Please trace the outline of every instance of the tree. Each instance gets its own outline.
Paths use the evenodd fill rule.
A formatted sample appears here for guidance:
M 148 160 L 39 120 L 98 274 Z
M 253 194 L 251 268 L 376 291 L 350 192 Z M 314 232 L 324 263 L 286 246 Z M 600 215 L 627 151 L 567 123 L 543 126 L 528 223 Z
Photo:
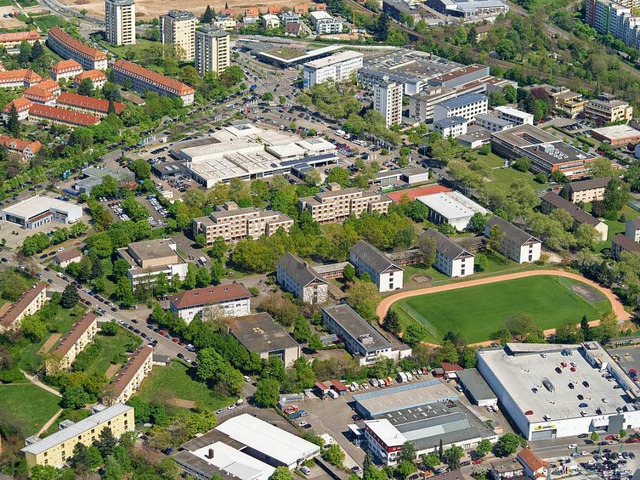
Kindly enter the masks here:
M 118 328 L 117 324 L 115 320 L 113 320 L 109 322 L 104 322 L 101 326 L 101 331 L 104 335 L 111 336 L 115 336 L 117 332 Z
M 435 468 L 441 464 L 440 458 L 438 456 L 435 452 L 432 452 L 427 455 L 422 454 L 421 459 L 422 461 L 426 467 L 433 471 Z
M 587 341 L 592 340 L 591 329 L 587 318 L 585 314 L 583 316 L 580 323 L 580 327 L 582 332 L 584 336 L 584 340 Z
M 420 238 L 418 248 L 420 253 L 422 257 L 422 262 L 425 266 L 430 267 L 432 266 L 435 260 L 437 251 L 436 242 L 435 238 L 434 238 L 428 234 L 423 234 Z
M 14 103 L 12 101 L 9 113 L 9 117 L 7 123 L 7 129 L 12 136 L 18 137 L 20 133 L 20 123 L 17 110 Z
M 294 478 L 293 474 L 291 472 L 287 467 L 281 466 L 275 469 L 271 476 L 271 480 L 293 480 Z
M 534 332 L 536 328 L 534 320 L 532 316 L 526 313 L 520 312 L 509 317 L 505 322 L 505 327 L 510 331 L 512 335 L 517 341 L 522 342 L 526 339 L 528 335 Z
M 353 281 L 356 275 L 356 271 L 354 266 L 350 263 L 347 263 L 343 269 L 343 276 L 346 282 L 347 281 Z
M 412 462 L 416 460 L 416 451 L 415 446 L 412 441 L 407 441 L 403 446 L 399 456 L 400 461 L 405 461 Z
M 412 347 L 422 342 L 430 334 L 426 327 L 421 324 L 416 322 L 413 322 L 407 326 L 403 333 L 402 340 Z
M 479 212 L 476 212 L 471 218 L 468 225 L 468 230 L 476 234 L 482 234 L 484 233 L 487 220 L 486 216 Z
M 105 427 L 100 433 L 98 439 L 94 443 L 94 445 L 98 450 L 103 458 L 109 457 L 113 451 L 117 443 L 117 440 L 114 435 L 110 427 Z
M 200 20 L 202 24 L 203 23 L 208 24 L 214 19 L 214 13 L 211 8 L 208 4 Z M 282 479 L 280 480 L 284 480 L 286 479 Z
M 91 457 L 88 451 L 87 446 L 82 443 L 78 442 L 74 447 L 73 452 L 73 456 L 70 462 L 73 468 L 77 469 L 88 470 L 92 467 L 91 462 Z
M 376 41 L 383 42 L 387 41 L 389 34 L 389 29 L 391 22 L 391 18 L 385 11 L 377 18 L 374 30 L 374 37 Z
M 265 378 L 258 382 L 256 391 L 254 394 L 254 400 L 258 406 L 265 408 L 275 407 L 278 402 L 278 398 L 280 391 L 280 385 L 277 380 L 270 378 Z
M 380 294 L 376 285 L 369 281 L 369 282 L 360 280 L 351 283 L 347 292 L 347 301 L 352 308 L 364 318 L 370 321 L 377 320 L 376 309 L 381 300 Z
M 120 277 L 117 282 L 115 287 L 114 294 L 115 297 L 123 307 L 127 308 L 131 308 L 135 304 L 135 300 L 131 284 L 127 277 Z
M 593 433 L 592 431 L 591 437 L 590 437 L 593 443 L 597 442 L 599 439 L 599 435 L 595 430 Z
M 314 333 L 310 338 L 308 342 L 308 348 L 314 351 L 317 351 L 322 349 L 324 345 L 323 344 L 318 334 Z
M 339 167 L 334 167 L 329 173 L 326 179 L 326 183 L 337 183 L 343 187 L 347 187 L 349 184 L 349 172 L 345 168 Z
M 343 466 L 345 455 L 340 446 L 336 444 L 333 444 L 323 450 L 322 454 L 322 458 L 332 465 L 333 465 L 339 468 Z
M 142 159 L 137 159 L 130 163 L 129 167 L 131 171 L 133 171 L 137 180 L 142 180 L 149 179 L 151 174 L 151 168 L 150 164 Z
M 531 167 L 531 160 L 525 157 L 520 157 L 513 163 L 512 167 L 517 170 L 521 172 L 528 172 Z
M 401 479 L 405 479 L 417 470 L 416 465 L 411 461 L 407 460 L 403 460 L 398 463 L 394 472 L 395 476 Z M 401 455 L 404 450 L 404 446 L 401 453 Z
M 591 175 L 595 178 L 599 178 L 614 177 L 616 173 L 610 160 L 606 158 L 601 157 L 590 163 L 589 167 L 591 171 Z
M 506 233 L 502 231 L 498 225 L 493 225 L 490 230 L 489 238 L 487 242 L 487 246 L 489 250 L 497 251 L 500 249 L 503 242 L 506 238 Z
M 76 288 L 72 284 L 67 284 L 62 294 L 60 301 L 60 305 L 65 309 L 71 309 L 79 302 L 80 298 Z
M 90 78 L 86 78 L 81 81 L 81 82 L 78 87 L 78 94 L 81 95 L 88 96 L 92 96 L 94 92 L 94 89 L 93 82 Z
M 306 184 L 310 186 L 315 186 L 321 183 L 321 177 L 319 172 L 315 169 L 311 169 L 305 174 L 304 179 Z
M 459 445 L 454 445 L 448 449 L 444 453 L 444 459 L 448 466 L 452 469 L 456 469 L 460 467 L 460 460 L 464 455 L 464 450 Z
M 494 448 L 494 453 L 499 457 L 505 457 L 515 453 L 518 449 L 521 444 L 521 440 L 519 436 L 511 433 L 507 433 L 500 438 L 496 444 Z
M 273 101 L 274 97 L 272 93 L 270 92 L 266 92 L 261 96 L 262 101 L 267 102 L 269 102 Z
M 491 442 L 487 439 L 482 439 L 479 443 L 475 450 L 478 456 L 483 457 L 487 455 L 492 450 L 492 446 Z
M 62 408 L 68 408 L 76 410 L 84 408 L 87 403 L 91 400 L 89 396 L 81 386 L 73 386 L 65 389 L 62 397 L 61 404 Z
M 300 315 L 297 319 L 294 325 L 294 329 L 292 333 L 293 338 L 299 343 L 303 343 L 308 341 L 312 334 L 311 327 L 310 329 L 309 323 L 304 316 Z
M 382 325 L 385 330 L 394 335 L 399 335 L 397 334 L 401 331 L 401 327 L 397 313 L 393 310 L 389 309 L 386 314 L 384 318 L 383 325 Z
M 40 465 L 36 465 L 31 468 L 29 479 L 34 480 L 57 480 L 62 478 L 62 471 L 54 467 L 49 465 L 45 466 Z
M 607 212 L 619 212 L 630 199 L 630 194 L 628 185 L 621 180 L 614 177 L 609 183 L 605 189 L 603 201 Z

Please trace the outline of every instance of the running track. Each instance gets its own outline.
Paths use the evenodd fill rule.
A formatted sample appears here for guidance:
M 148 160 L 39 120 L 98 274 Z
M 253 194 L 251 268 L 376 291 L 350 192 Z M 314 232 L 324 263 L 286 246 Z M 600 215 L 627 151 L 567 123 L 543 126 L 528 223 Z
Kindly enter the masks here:
M 466 281 L 453 284 L 425 288 L 398 293 L 385 298 L 378 306 L 376 312 L 381 322 L 392 304 L 399 300 L 416 296 L 454 290 L 473 286 L 482 285 L 505 281 L 533 276 L 548 275 L 564 277 L 573 279 L 589 285 L 601 292 L 610 302 L 617 319 L 622 320 L 629 320 L 631 317 L 617 297 L 611 290 L 603 287 L 594 282 L 576 274 L 560 270 L 533 270 L 480 279 Z M 555 329 L 544 330 L 545 335 L 549 335 L 555 333 Z M 600 321 L 590 322 L 593 325 L 597 325 Z

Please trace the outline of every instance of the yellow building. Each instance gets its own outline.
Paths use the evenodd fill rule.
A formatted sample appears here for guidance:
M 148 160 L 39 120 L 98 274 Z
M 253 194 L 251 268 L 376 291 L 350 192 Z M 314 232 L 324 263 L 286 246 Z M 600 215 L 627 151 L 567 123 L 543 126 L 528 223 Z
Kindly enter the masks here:
M 96 440 L 104 429 L 110 428 L 116 439 L 126 432 L 134 430 L 135 424 L 134 411 L 133 407 L 121 404 L 115 404 L 96 413 L 76 423 L 69 424 L 57 432 L 43 439 L 29 437 L 27 444 L 21 451 L 30 467 L 37 465 L 61 468 L 72 455 L 76 444 L 81 443 L 89 447 Z
M 633 108 L 627 101 L 618 100 L 615 96 L 607 94 L 602 94 L 596 99 L 591 100 L 586 104 L 585 111 L 585 117 L 595 121 L 600 124 L 607 123 L 617 122 L 621 121 L 626 123 L 632 119 L 633 113 Z
M 33 315 L 39 311 L 44 305 L 47 299 L 46 292 L 47 288 L 47 284 L 43 283 L 38 283 L 24 293 L 4 314 L 0 316 L 0 332 L 18 328 L 22 319 L 29 315 Z
M 55 364 L 56 369 L 68 370 L 71 366 L 78 354 L 85 349 L 88 344 L 93 340 L 98 331 L 97 318 L 93 313 L 90 312 L 85 314 L 81 320 L 76 323 L 64 338 L 63 337 L 54 351 L 54 358 L 60 361 Z M 47 365 L 48 371 L 54 365 Z
M 114 403 L 124 403 L 136 393 L 145 378 L 151 373 L 153 365 L 153 348 L 148 345 L 143 345 L 135 351 L 126 364 L 118 374 L 111 386 L 111 398 Z

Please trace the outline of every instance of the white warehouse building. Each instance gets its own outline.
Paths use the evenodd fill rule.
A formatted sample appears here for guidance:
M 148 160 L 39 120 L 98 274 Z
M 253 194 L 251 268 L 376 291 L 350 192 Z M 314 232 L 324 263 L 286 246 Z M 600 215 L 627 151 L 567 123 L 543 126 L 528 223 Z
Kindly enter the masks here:
M 606 351 L 597 342 L 588 342 L 580 345 L 536 344 L 508 344 L 503 348 L 484 349 L 477 352 L 477 368 L 496 395 L 501 405 L 521 433 L 530 441 L 575 436 L 596 431 L 605 434 L 617 435 L 621 430 L 640 427 L 640 414 L 639 389 Z
M 308 62 L 303 65 L 303 71 L 304 75 L 303 88 L 307 89 L 316 84 L 323 83 L 330 80 L 337 82 L 349 80 L 351 76 L 356 74 L 359 69 L 363 67 L 363 54 L 358 52 L 350 51 L 344 51 L 324 58 Z

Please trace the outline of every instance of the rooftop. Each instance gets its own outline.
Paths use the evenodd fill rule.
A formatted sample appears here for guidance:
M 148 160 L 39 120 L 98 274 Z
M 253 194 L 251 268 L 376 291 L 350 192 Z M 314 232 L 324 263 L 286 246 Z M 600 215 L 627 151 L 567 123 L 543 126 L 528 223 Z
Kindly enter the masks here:
M 363 58 L 364 56 L 362 53 L 353 51 L 343 51 L 330 56 L 324 58 L 311 61 L 304 64 L 304 68 L 309 68 L 316 69 L 321 68 L 338 63 L 349 60 L 357 58 Z
M 358 342 L 365 351 L 374 351 L 389 348 L 393 345 L 380 334 L 380 333 L 358 314 L 347 304 L 339 304 L 330 306 L 322 307 L 322 311 L 328 315 L 346 331 L 352 338 Z
M 236 300 L 243 299 L 251 297 L 251 293 L 241 284 L 231 284 L 227 285 L 222 285 L 205 287 L 191 290 L 187 290 L 179 294 L 169 297 L 170 303 L 179 309 L 202 305 L 211 305 Z
M 473 257 L 473 255 L 460 246 L 448 237 L 434 229 L 428 228 L 422 236 L 432 237 L 435 240 L 437 251 L 450 259 L 454 259 L 460 256 L 465 256 Z
M 476 401 L 496 399 L 496 396 L 484 379 L 480 374 L 476 368 L 461 370 L 456 372 L 458 379 L 464 384 L 465 388 L 469 391 Z
M 437 126 L 441 128 L 446 128 L 469 123 L 469 120 L 459 116 L 454 116 L 452 117 L 444 118 L 437 121 L 433 122 L 433 127 Z
M 476 213 L 488 214 L 488 210 L 478 204 L 467 197 L 456 191 L 440 193 L 430 195 L 417 197 L 418 200 L 437 212 L 444 217 L 448 219 L 454 219 L 467 217 L 471 217 Z
M 403 446 L 407 440 L 395 427 L 388 419 L 377 419 L 375 420 L 369 420 L 364 422 L 367 427 L 388 447 L 397 446 Z
M 116 404 L 79 421 L 64 429 L 56 432 L 39 441 L 25 447 L 20 451 L 32 453 L 34 455 L 38 455 L 59 444 L 72 439 L 77 436 L 122 414 L 127 413 L 131 413 L 131 419 L 133 415 L 134 408 L 123 404 Z M 133 427 L 133 421 L 129 423 Z
M 623 233 L 617 233 L 612 240 L 612 243 L 616 244 L 622 247 L 625 251 L 634 252 L 640 252 L 640 243 L 635 242 L 634 240 L 628 237 Z
M 118 372 L 117 376 L 111 385 L 116 396 L 119 396 L 125 389 L 148 359 L 153 353 L 153 347 L 146 345 L 142 345 L 131 355 L 122 369 Z
M 12 305 L 0 319 L 0 325 L 6 328 L 10 327 L 22 313 L 25 309 L 41 292 L 47 288 L 47 283 L 37 283 L 23 293 L 19 299 Z
M 131 62 L 121 59 L 114 63 L 112 66 L 115 70 L 124 72 L 132 75 L 141 77 L 151 82 L 156 83 L 178 95 L 188 95 L 194 93 L 194 89 L 191 87 L 175 79 L 163 75 Z
M 314 282 L 327 283 L 309 264 L 298 257 L 290 253 L 285 253 L 277 262 L 278 267 L 282 269 L 299 285 L 304 286 Z
M 484 101 L 488 101 L 488 97 L 482 94 L 473 93 L 459 96 L 439 103 L 439 105 L 449 110 L 457 108 L 474 103 Z
M 298 344 L 282 327 L 278 325 L 268 313 L 258 313 L 258 314 L 236 317 L 230 320 L 229 325 L 230 329 L 235 337 L 251 352 L 269 352 L 291 348 L 298 348 Z
M 354 254 L 377 272 L 381 273 L 389 269 L 401 269 L 396 265 L 383 253 L 374 246 L 363 240 L 359 240 L 355 245 L 351 247 L 350 252 Z
M 30 218 L 49 210 L 54 209 L 65 212 L 71 210 L 81 210 L 81 207 L 73 203 L 61 201 L 47 196 L 37 195 L 21 201 L 19 203 L 6 207 L 2 211 L 19 217 Z
M 51 106 L 38 104 L 34 104 L 29 110 L 29 115 L 39 116 L 38 117 L 75 125 L 80 126 L 90 126 L 100 123 L 100 119 L 93 115 L 73 111 Z
M 109 112 L 110 101 L 104 99 L 100 99 L 73 93 L 64 92 L 57 98 L 57 103 L 63 105 L 68 105 L 91 110 L 106 114 Z M 124 104 L 117 102 L 113 102 L 114 112 L 116 115 L 120 115 L 125 108 Z
M 520 118 L 533 118 L 533 115 L 518 109 L 506 106 L 498 106 L 493 109 L 504 114 Z
M 51 67 L 51 71 L 57 74 L 63 73 L 70 70 L 82 70 L 82 66 L 79 63 L 72 59 L 67 60 L 62 60 L 58 62 Z
M 636 137 L 640 136 L 640 131 L 626 124 L 620 125 L 615 125 L 592 129 L 592 133 L 605 137 L 612 140 L 618 140 Z
M 532 239 L 539 241 L 529 234 L 520 228 L 496 215 L 492 217 L 487 221 L 487 225 L 491 228 L 495 225 L 503 232 L 506 233 L 507 237 L 509 240 L 518 244 L 523 245 Z
M 105 53 L 89 46 L 72 37 L 59 27 L 55 26 L 49 29 L 48 33 L 49 39 L 53 38 L 64 44 L 74 50 L 83 57 L 92 59 L 94 61 L 98 61 L 107 60 L 107 57 Z
M 41 39 L 40 34 L 35 30 L 31 30 L 23 32 L 18 32 L 0 33 L 0 43 L 8 43 L 26 41 L 33 41 Z
M 61 339 L 55 351 L 63 355 L 67 354 L 75 344 L 90 327 L 95 322 L 97 317 L 92 312 L 88 312 L 77 322 L 73 326 L 66 336 Z
M 542 200 L 552 205 L 556 208 L 558 208 L 568 212 L 573 217 L 576 222 L 590 225 L 595 227 L 601 223 L 601 221 L 585 211 L 575 204 L 552 192 L 547 192 L 542 196 Z

